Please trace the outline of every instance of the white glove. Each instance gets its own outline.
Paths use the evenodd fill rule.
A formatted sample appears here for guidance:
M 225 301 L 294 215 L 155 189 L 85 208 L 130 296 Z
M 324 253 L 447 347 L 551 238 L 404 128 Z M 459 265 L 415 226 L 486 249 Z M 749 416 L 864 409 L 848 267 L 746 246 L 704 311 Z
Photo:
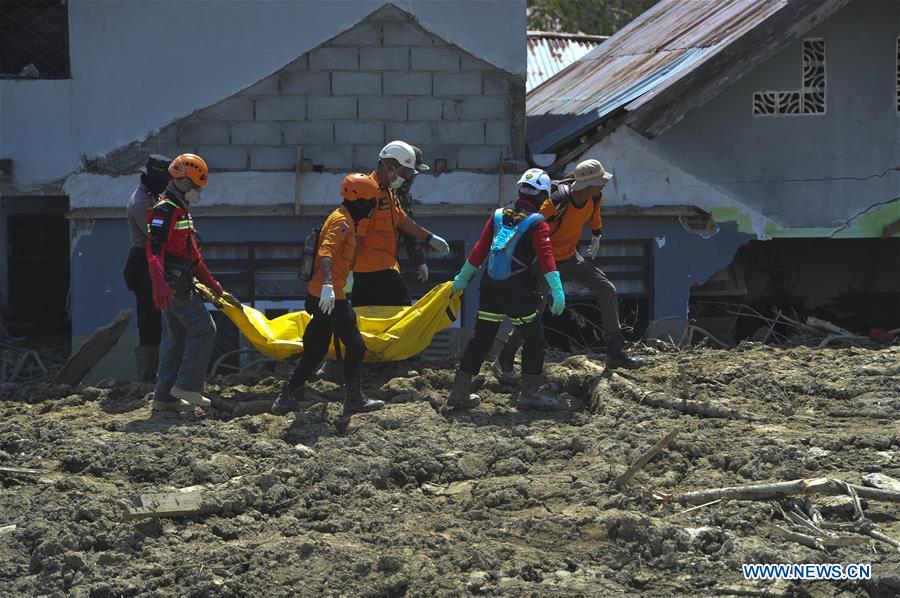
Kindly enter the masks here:
M 352 270 L 349 274 L 344 287 L 343 290 L 344 293 L 347 294 L 351 293 L 353 289 L 354 281 L 353 273 Z
M 428 281 L 429 273 L 428 265 L 423 263 L 417 267 L 418 273 L 417 277 L 419 281 L 424 282 Z
M 428 240 L 428 244 L 441 255 L 449 255 L 450 251 L 448 243 L 443 238 L 432 233 L 430 238 Z
M 333 286 L 332 284 L 323 284 L 321 295 L 319 302 L 319 309 L 324 313 L 328 315 L 332 314 L 335 304 L 335 296 Z
M 600 234 L 592 236 L 592 238 L 589 253 L 591 259 L 595 259 L 599 255 L 600 245 Z

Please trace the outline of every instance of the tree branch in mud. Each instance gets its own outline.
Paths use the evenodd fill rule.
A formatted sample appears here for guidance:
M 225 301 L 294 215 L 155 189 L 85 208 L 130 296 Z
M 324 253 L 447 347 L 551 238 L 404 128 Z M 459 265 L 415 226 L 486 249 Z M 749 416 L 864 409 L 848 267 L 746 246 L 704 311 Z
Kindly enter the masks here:
M 640 389 L 617 373 L 612 374 L 614 389 L 623 393 L 630 399 L 638 403 L 645 404 L 653 407 L 676 410 L 689 415 L 695 415 L 700 417 L 730 419 L 738 419 L 752 421 L 761 421 L 765 419 L 755 414 L 741 412 L 702 401 L 686 400 L 680 400 L 667 397 L 658 392 L 646 391 Z
M 700 504 L 718 499 L 731 500 L 767 500 L 799 495 L 821 494 L 832 495 L 844 495 L 848 493 L 847 488 L 853 489 L 860 498 L 889 502 L 900 502 L 900 492 L 870 488 L 847 483 L 840 480 L 825 478 L 801 479 L 785 482 L 726 487 L 696 491 L 675 495 L 656 494 L 658 499 L 683 504 Z
M 635 474 L 639 471 L 676 437 L 680 431 L 674 429 L 661 438 L 649 449 L 636 460 L 615 482 L 615 487 L 619 489 L 623 489 Z
M 814 549 L 824 550 L 826 548 L 837 547 L 854 546 L 868 544 L 870 540 L 868 538 L 847 536 L 837 537 L 817 537 L 788 530 L 775 525 L 771 525 L 770 537 L 778 537 L 793 541 Z

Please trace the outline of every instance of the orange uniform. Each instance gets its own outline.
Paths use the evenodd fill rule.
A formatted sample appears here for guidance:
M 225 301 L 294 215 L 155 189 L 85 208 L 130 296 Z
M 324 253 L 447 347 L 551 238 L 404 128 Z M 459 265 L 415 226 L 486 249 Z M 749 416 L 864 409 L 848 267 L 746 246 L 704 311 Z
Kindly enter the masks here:
M 602 196 L 595 200 L 589 200 L 580 208 L 573 203 L 570 197 L 560 218 L 548 222 L 551 232 L 551 243 L 555 261 L 562 261 L 572 258 L 575 254 L 585 224 L 589 223 L 593 234 L 599 234 L 602 227 L 601 206 Z M 548 220 L 557 213 L 559 207 L 557 194 L 553 194 L 543 204 L 540 211 Z
M 361 221 L 357 230 L 357 235 L 361 237 L 361 244 L 354 268 L 356 272 L 365 273 L 393 269 L 399 271 L 398 256 L 398 229 L 407 218 L 407 215 L 390 189 L 383 189 L 385 195 L 378 199 L 378 203 L 370 218 Z M 374 170 L 370 176 L 375 178 Z
M 356 225 L 345 207 L 341 206 L 330 214 L 322 228 L 316 254 L 316 262 L 312 278 L 308 285 L 308 293 L 320 298 L 324 280 L 324 276 L 321 266 L 321 258 L 328 257 L 332 259 L 332 281 L 336 300 L 342 300 L 346 298 L 343 290 L 349 274 L 356 246 Z

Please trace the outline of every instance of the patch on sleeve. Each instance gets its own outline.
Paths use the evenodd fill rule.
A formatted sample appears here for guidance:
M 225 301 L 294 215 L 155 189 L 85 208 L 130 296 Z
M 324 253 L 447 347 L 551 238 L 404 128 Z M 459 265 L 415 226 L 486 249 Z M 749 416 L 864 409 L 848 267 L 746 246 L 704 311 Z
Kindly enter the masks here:
M 159 227 L 163 226 L 164 222 L 164 220 L 160 218 L 155 218 L 151 220 L 151 226 L 155 227 Z
M 341 225 L 338 231 L 339 235 L 346 236 L 350 229 L 349 225 L 346 221 L 341 224 Z

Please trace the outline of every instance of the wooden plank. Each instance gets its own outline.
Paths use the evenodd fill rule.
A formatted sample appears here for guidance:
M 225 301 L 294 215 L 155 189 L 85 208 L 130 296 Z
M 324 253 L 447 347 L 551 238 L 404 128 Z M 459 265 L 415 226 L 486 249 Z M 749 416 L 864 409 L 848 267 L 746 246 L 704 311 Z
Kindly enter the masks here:
M 16 468 L 18 467 L 0 467 L 0 474 L 21 475 L 42 475 L 48 473 L 48 470 L 44 469 Z
M 56 378 L 57 383 L 73 385 L 78 384 L 109 351 L 117 342 L 127 328 L 132 315 L 132 309 L 125 309 L 118 314 L 113 321 L 106 325 L 97 329 L 68 360 Z
M 134 496 L 129 499 L 130 503 L 126 508 L 125 519 L 130 520 L 151 517 L 173 517 L 197 514 L 201 509 L 202 495 L 200 491 L 183 492 L 150 493 Z

